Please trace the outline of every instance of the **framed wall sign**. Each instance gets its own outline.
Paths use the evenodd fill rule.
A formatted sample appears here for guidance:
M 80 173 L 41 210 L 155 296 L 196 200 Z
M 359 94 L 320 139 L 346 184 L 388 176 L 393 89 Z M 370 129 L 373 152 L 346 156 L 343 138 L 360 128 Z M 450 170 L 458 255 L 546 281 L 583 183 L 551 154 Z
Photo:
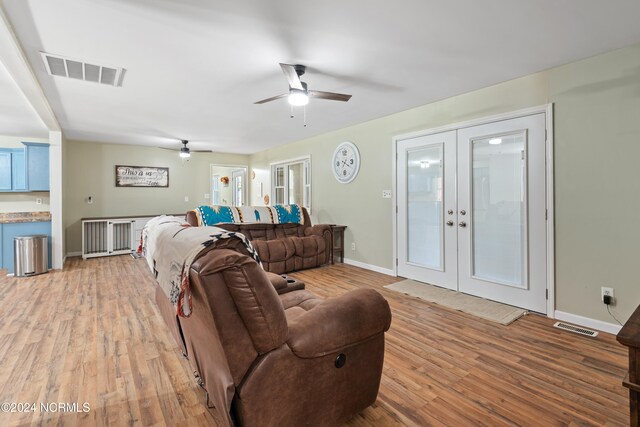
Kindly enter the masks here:
M 169 167 L 150 167 L 136 166 L 116 165 L 115 169 L 116 187 L 169 187 Z

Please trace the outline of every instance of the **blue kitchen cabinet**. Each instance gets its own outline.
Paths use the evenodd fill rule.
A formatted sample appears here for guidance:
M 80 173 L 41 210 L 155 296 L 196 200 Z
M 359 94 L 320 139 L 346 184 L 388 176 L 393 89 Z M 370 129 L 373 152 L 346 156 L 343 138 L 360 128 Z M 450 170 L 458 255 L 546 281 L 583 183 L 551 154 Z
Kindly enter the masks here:
M 0 191 L 12 191 L 12 166 L 11 162 L 12 158 L 11 152 L 7 150 L 0 150 Z
M 23 142 L 26 148 L 0 148 L 0 192 L 50 191 L 49 168 L 49 144 Z
M 50 191 L 49 168 L 49 144 L 23 142 L 26 149 L 26 170 L 27 182 L 26 182 L 28 191 Z
M 26 178 L 26 156 L 25 149 L 15 148 L 0 148 L 0 191 L 6 192 L 13 191 L 27 191 Z
M 51 221 L 44 221 L 42 222 L 6 223 L 1 225 L 0 237 L 1 241 L 1 251 L 2 268 L 7 269 L 9 273 L 14 273 L 14 237 L 42 234 L 48 236 L 48 266 L 50 269 L 52 265 L 51 250 Z
M 26 191 L 27 187 L 26 182 L 26 158 L 24 149 L 16 149 L 12 151 L 12 160 L 11 164 L 12 178 L 12 191 Z

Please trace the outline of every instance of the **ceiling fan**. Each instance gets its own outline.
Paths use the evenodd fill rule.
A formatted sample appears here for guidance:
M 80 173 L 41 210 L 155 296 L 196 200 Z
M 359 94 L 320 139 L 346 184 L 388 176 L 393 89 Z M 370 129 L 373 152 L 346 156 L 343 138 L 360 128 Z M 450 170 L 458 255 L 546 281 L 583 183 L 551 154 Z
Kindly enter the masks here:
M 189 158 L 192 152 L 214 152 L 211 150 L 192 150 L 186 145 L 190 142 L 187 140 L 180 140 L 183 145 L 180 149 L 174 148 L 158 147 L 160 148 L 173 151 L 177 151 L 181 152 L 179 154 L 181 158 Z
M 311 97 L 322 99 L 346 102 L 350 99 L 352 95 L 321 91 L 312 90 L 308 90 L 307 83 L 301 81 L 300 77 L 305 74 L 306 66 L 298 64 L 294 65 L 279 63 L 289 83 L 289 92 L 284 94 L 261 100 L 253 104 L 262 104 L 282 98 L 287 97 L 290 104 L 294 106 L 302 106 L 306 105 Z

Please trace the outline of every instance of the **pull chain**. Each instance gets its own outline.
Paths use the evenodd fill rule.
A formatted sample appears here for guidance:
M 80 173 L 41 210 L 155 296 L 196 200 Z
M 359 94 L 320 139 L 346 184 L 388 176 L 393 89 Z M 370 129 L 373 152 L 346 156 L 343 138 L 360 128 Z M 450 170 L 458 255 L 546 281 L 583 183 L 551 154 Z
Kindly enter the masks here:
M 303 125 L 306 129 L 307 126 L 306 117 L 306 106 L 303 106 Z M 290 118 L 293 119 L 294 117 L 294 108 L 295 107 L 291 106 L 290 114 Z

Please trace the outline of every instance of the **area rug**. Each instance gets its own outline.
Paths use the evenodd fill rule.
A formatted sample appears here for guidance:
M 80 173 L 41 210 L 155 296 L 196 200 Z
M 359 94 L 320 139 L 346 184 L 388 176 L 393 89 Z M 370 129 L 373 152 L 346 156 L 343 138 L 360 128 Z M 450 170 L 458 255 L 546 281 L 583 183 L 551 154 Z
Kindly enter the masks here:
M 431 285 L 407 279 L 384 287 L 391 290 L 457 310 L 494 322 L 507 325 L 526 314 L 526 310 L 508 305 L 496 302 Z

